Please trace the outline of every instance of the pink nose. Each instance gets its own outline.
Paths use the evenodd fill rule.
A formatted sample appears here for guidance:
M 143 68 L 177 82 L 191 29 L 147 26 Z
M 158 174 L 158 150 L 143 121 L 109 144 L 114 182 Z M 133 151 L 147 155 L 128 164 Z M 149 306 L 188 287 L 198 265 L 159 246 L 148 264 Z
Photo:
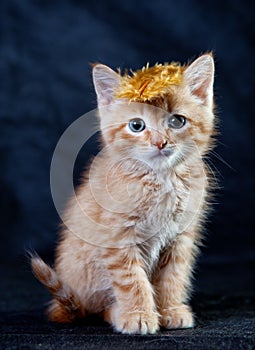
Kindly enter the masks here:
M 154 144 L 157 146 L 159 150 L 162 150 L 167 145 L 167 141 L 165 140 L 160 140 L 162 141 L 158 141 Z

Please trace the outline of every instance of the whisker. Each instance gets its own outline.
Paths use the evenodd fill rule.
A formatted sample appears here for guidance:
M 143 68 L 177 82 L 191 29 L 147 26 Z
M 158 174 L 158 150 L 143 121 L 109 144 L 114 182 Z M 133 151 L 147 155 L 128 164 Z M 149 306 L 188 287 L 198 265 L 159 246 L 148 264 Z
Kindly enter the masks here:
M 216 152 L 215 151 L 211 151 L 212 156 L 213 155 L 224 164 L 231 169 L 231 170 L 236 172 L 236 169 L 235 169 L 226 161 Z
M 229 148 L 229 145 L 226 144 L 218 140 L 217 139 L 217 143 L 222 145 L 223 146 L 227 148 Z
M 204 160 L 204 161 L 207 167 L 208 166 L 212 172 L 216 172 L 218 176 L 222 178 L 223 179 L 224 177 L 215 165 L 211 160 L 211 159 L 205 157 Z
M 220 186 L 218 179 L 215 175 L 215 173 L 209 164 L 206 162 L 206 168 L 207 166 L 210 172 L 210 174 L 213 178 L 214 182 L 219 190 L 223 188 L 224 187 Z

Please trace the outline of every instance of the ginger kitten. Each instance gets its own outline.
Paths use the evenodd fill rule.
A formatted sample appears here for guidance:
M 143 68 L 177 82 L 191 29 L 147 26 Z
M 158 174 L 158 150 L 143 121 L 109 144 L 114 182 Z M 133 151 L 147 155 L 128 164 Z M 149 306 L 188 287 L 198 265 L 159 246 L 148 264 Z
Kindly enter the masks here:
M 99 313 L 118 331 L 124 333 L 154 333 L 162 326 L 168 329 L 194 327 L 194 318 L 188 303 L 192 273 L 200 239 L 201 226 L 207 206 L 206 200 L 209 182 L 205 165 L 201 159 L 211 149 L 214 131 L 213 97 L 214 63 L 211 54 L 204 54 L 187 67 L 176 63 L 145 67 L 131 76 L 126 74 L 122 76 L 104 65 L 98 64 L 93 67 L 93 79 L 97 97 L 102 140 L 102 150 L 92 163 L 78 189 L 76 198 L 71 199 L 66 210 L 57 251 L 54 269 L 45 264 L 37 255 L 32 258 L 32 267 L 35 275 L 54 296 L 48 311 L 49 319 L 58 322 L 69 322 L 92 313 Z

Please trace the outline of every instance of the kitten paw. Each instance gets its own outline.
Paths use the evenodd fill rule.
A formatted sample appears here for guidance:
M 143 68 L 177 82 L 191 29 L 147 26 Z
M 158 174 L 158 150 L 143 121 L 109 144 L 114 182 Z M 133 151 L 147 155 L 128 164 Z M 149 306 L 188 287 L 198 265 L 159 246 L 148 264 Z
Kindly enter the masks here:
M 168 329 L 185 328 L 190 328 L 194 327 L 194 318 L 189 306 L 185 305 L 178 305 L 180 306 L 175 306 L 168 308 L 170 309 L 165 309 L 160 312 L 161 316 L 160 321 L 160 325 Z
M 112 324 L 117 331 L 126 334 L 152 334 L 156 332 L 159 328 L 158 318 L 158 314 L 155 312 L 145 312 L 141 311 L 141 312 L 137 311 L 131 312 L 119 312 L 115 304 L 115 307 L 113 307 L 105 313 L 105 320 Z
M 122 333 L 127 334 L 153 334 L 159 329 L 158 318 L 157 314 L 153 313 L 135 312 L 133 313 L 127 313 L 119 316 L 117 321 L 115 325 L 116 330 Z

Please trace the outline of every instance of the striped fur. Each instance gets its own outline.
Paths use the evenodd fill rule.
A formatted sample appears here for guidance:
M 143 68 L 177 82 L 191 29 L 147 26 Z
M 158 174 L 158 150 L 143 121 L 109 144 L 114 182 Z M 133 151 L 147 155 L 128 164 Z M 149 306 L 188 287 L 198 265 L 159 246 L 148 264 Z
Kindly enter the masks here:
M 61 238 L 57 248 L 55 266 L 53 270 L 37 257 L 32 258 L 32 267 L 36 276 L 53 295 L 53 302 L 49 309 L 49 319 L 61 322 L 68 322 L 78 317 L 83 317 L 88 313 L 99 313 L 118 331 L 124 333 L 154 333 L 162 326 L 169 328 L 185 328 L 194 326 L 193 316 L 188 304 L 191 286 L 191 277 L 201 238 L 201 226 L 207 210 L 209 178 L 207 170 L 202 159 L 213 146 L 214 124 L 212 96 L 213 77 L 214 73 L 213 60 L 210 55 L 203 55 L 185 70 L 183 83 L 170 89 L 167 93 L 147 103 L 137 104 L 114 98 L 114 89 L 118 84 L 120 76 L 105 66 L 99 65 L 93 66 L 94 82 L 97 94 L 102 135 L 102 151 L 92 162 L 90 168 L 84 175 L 83 182 L 77 190 L 77 197 L 70 200 L 64 218 L 64 224 L 60 234 Z M 167 127 L 164 121 L 166 112 L 181 114 L 187 116 L 187 124 L 182 130 L 174 131 Z M 128 127 L 129 120 L 135 117 L 143 118 L 147 127 L 140 134 L 132 134 Z M 165 142 L 174 150 L 170 156 L 159 156 L 158 146 Z

